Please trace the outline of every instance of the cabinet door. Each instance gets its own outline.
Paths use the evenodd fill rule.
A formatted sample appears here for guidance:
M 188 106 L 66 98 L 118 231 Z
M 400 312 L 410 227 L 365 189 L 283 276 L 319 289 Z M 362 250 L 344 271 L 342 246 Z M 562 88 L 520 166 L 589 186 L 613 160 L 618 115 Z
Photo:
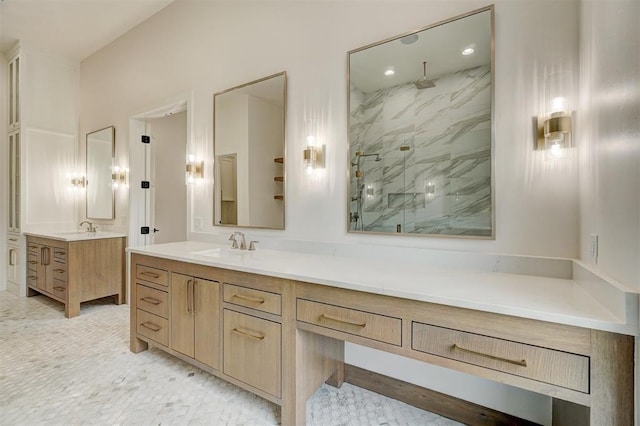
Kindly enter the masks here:
M 218 282 L 201 279 L 194 279 L 194 309 L 195 331 L 195 359 L 216 369 L 219 369 L 219 297 L 220 285 Z
M 9 134 L 9 214 L 8 223 L 10 231 L 20 231 L 20 131 L 16 131 Z
M 170 348 L 193 358 L 194 356 L 194 342 L 195 336 L 194 332 L 193 299 L 193 288 L 195 281 L 193 277 L 175 273 L 171 273 L 171 291 L 170 295 L 171 301 L 170 324 Z

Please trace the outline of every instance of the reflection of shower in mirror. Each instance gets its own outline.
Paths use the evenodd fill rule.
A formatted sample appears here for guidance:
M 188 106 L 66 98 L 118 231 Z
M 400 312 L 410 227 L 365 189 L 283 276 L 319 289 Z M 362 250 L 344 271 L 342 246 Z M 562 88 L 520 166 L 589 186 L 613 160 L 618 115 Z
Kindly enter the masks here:
M 353 225 L 352 230 L 364 230 L 364 224 L 362 220 L 363 216 L 363 196 L 365 192 L 365 188 L 364 179 L 365 175 L 362 162 L 369 157 L 375 157 L 373 162 L 378 162 L 382 161 L 381 155 L 378 153 L 366 153 L 362 151 L 357 151 L 355 154 L 355 158 L 350 163 L 352 167 L 355 167 L 354 175 L 357 182 L 357 190 L 356 195 L 351 197 L 351 201 L 356 202 L 355 212 L 350 212 L 350 221 Z M 371 185 L 367 185 L 366 190 L 366 198 L 371 199 L 374 195 L 374 189 Z

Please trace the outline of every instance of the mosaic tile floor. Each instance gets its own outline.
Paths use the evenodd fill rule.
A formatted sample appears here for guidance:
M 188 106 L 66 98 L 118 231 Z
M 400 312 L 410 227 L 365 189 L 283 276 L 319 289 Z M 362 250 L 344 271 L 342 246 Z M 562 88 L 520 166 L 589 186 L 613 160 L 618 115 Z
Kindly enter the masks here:
M 82 304 L 80 317 L 65 319 L 62 305 L 43 296 L 17 298 L 3 290 L 0 294 L 0 425 L 75 425 L 80 424 L 103 425 L 123 424 L 144 425 L 278 425 L 280 420 L 279 407 L 154 348 L 136 355 L 128 350 L 129 305 L 118 306 L 106 301 Z M 340 390 L 323 385 L 308 402 L 307 424 L 320 426 L 343 425 L 461 425 L 453 421 L 345 383 Z

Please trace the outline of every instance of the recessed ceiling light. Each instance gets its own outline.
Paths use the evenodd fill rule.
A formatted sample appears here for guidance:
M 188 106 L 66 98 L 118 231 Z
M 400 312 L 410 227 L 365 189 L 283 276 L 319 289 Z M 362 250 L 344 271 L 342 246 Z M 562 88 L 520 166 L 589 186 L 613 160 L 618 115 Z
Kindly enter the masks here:
M 388 68 L 384 73 L 385 76 L 393 76 L 395 73 L 394 69 L 392 68 Z
M 466 56 L 470 55 L 474 53 L 474 48 L 472 47 L 467 47 L 462 51 L 462 55 Z
M 415 43 L 419 38 L 418 34 L 412 34 L 405 36 L 400 39 L 403 44 L 407 45 Z

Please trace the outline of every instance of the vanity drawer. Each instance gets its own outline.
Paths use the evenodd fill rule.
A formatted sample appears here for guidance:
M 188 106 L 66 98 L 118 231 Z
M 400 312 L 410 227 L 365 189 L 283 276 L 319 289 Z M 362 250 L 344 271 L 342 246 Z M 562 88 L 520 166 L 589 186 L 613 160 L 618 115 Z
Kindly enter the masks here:
M 138 264 L 136 267 L 136 279 L 142 280 L 157 284 L 163 286 L 168 287 L 168 271 L 160 269 L 146 266 Z
M 418 351 L 427 353 L 491 369 L 582 392 L 589 393 L 589 357 L 506 340 L 451 329 L 413 322 L 412 327 L 412 349 Z
M 65 263 L 57 262 L 59 261 L 54 261 L 51 265 L 52 269 L 51 270 L 53 274 L 53 278 L 57 280 L 67 281 L 67 268 Z
M 67 259 L 67 253 L 66 249 L 63 249 L 58 247 L 54 247 L 52 248 L 53 252 L 53 257 L 55 261 L 66 263 Z
M 166 346 L 168 345 L 168 320 L 146 312 L 140 309 L 137 309 L 136 314 L 137 323 L 136 328 L 137 333 Z
M 402 326 L 402 320 L 398 318 L 326 304 L 298 298 L 297 303 L 297 320 L 330 329 L 394 345 L 401 346 Z
M 168 318 L 169 311 L 168 298 L 168 293 L 139 284 L 137 284 L 136 289 L 137 305 L 136 303 L 137 308 L 159 316 L 164 318 Z
M 281 325 L 277 323 L 248 315 L 225 309 L 224 314 L 224 335 L 223 339 L 224 353 L 223 372 L 229 376 L 277 397 L 281 396 L 282 371 L 281 350 Z
M 281 316 L 281 296 L 282 295 L 224 283 L 224 301 L 230 303 L 241 306 L 247 307 Z
M 67 281 L 65 280 L 54 279 L 53 283 L 52 292 L 53 295 L 58 298 L 65 301 L 67 300 Z
M 37 270 L 38 260 L 38 258 L 36 254 L 29 252 L 28 251 L 27 258 L 27 264 L 28 270 L 35 271 Z

